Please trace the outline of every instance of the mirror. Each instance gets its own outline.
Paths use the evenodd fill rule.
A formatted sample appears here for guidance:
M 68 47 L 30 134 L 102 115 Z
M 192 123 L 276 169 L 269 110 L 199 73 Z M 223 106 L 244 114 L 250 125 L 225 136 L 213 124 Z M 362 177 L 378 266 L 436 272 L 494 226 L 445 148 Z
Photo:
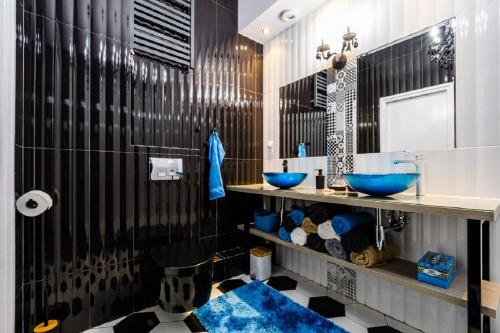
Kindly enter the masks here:
M 325 139 L 326 135 L 327 107 L 327 87 L 333 80 L 333 68 L 324 70 L 279 88 L 280 136 L 280 158 L 306 157 L 321 156 L 326 155 L 326 143 Z
M 357 144 L 356 154 L 369 153 L 403 151 L 416 151 L 455 148 L 455 35 L 454 18 L 392 43 L 358 56 L 357 65 L 357 80 L 356 137 Z

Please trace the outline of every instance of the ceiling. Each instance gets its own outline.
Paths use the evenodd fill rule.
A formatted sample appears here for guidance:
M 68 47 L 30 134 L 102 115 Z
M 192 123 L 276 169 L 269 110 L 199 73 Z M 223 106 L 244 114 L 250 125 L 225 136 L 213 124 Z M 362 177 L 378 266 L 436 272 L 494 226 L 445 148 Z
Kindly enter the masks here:
M 239 0 L 238 18 L 239 24 L 239 32 L 244 35 L 263 44 L 268 40 L 295 23 L 312 11 L 326 2 L 328 0 Z M 297 11 L 297 16 L 295 20 L 290 22 L 284 22 L 279 19 L 279 14 L 286 9 L 292 9 Z M 270 33 L 266 34 L 262 32 L 263 28 L 268 28 Z

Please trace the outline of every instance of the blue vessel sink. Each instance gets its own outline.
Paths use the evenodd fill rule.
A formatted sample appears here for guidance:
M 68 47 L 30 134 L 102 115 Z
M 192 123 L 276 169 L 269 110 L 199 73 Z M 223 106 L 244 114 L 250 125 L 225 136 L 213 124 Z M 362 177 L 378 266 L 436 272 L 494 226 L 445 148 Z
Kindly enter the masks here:
M 288 189 L 299 185 L 306 179 L 307 175 L 306 173 L 296 173 L 270 172 L 262 173 L 263 179 L 271 185 L 277 187 L 281 189 Z
M 420 176 L 418 173 L 392 173 L 390 174 L 343 174 L 343 177 L 346 182 L 353 190 L 374 196 L 386 196 L 404 192 L 415 184 Z

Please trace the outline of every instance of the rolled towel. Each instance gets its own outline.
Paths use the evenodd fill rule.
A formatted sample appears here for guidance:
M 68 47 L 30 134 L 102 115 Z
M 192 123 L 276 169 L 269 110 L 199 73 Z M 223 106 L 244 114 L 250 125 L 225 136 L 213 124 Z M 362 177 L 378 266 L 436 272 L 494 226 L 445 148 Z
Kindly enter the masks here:
M 332 221 L 333 228 L 338 235 L 341 236 L 349 232 L 355 228 L 361 225 L 365 224 L 374 223 L 375 221 L 372 215 L 368 213 L 364 212 L 351 212 L 344 214 L 335 216 Z
M 397 255 L 399 251 L 397 245 L 390 241 L 387 241 L 383 251 L 379 251 L 372 245 L 368 246 L 364 251 L 358 252 L 353 252 L 350 254 L 350 258 L 353 263 L 360 266 L 367 267 L 371 267 L 380 264 L 384 263 Z
M 322 223 L 329 219 L 331 219 L 334 214 L 334 207 L 331 205 L 320 203 L 312 205 L 307 209 L 307 211 L 308 215 L 313 223 L 318 224 Z
M 282 227 L 283 226 L 287 232 L 291 233 L 297 226 L 293 220 L 288 214 L 284 219 Z
M 344 248 L 341 243 L 340 239 L 332 238 L 334 239 L 329 239 L 325 241 L 325 247 L 328 253 L 332 256 L 341 259 L 346 260 L 348 259 L 348 255 L 344 249 Z
M 284 227 L 280 227 L 278 232 L 279 238 L 285 241 L 290 242 L 291 242 L 291 235 Z
M 317 233 L 312 233 L 307 236 L 307 246 L 313 250 L 320 252 L 326 252 L 325 244 L 325 240 L 321 239 L 318 235 Z
M 375 224 L 364 224 L 354 229 L 350 232 L 342 236 L 341 237 L 341 242 L 344 249 L 347 253 L 356 252 L 360 252 L 366 249 L 371 244 L 375 243 Z
M 290 216 L 297 226 L 301 226 L 302 223 L 305 217 L 305 214 L 303 210 L 299 209 L 295 209 L 290 212 Z
M 307 234 L 302 227 L 298 227 L 294 229 L 291 234 L 291 240 L 294 244 L 303 246 L 306 245 L 307 241 Z
M 337 234 L 333 228 L 331 219 L 326 221 L 318 225 L 318 234 L 321 238 L 326 240 L 333 239 L 338 239 L 340 242 L 340 236 L 338 235 Z
M 305 217 L 302 223 L 302 228 L 308 233 L 313 234 L 311 233 L 317 234 L 318 230 L 318 226 L 311 221 L 309 217 Z

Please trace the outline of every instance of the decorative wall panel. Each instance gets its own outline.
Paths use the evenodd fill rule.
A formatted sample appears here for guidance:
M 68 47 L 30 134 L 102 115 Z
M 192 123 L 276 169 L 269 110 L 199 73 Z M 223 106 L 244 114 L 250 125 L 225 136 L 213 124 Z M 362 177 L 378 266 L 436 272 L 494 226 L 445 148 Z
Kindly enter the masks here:
M 62 320 L 63 332 L 78 332 L 153 304 L 159 283 L 155 279 L 154 266 L 148 255 L 150 247 L 191 238 L 206 242 L 211 249 L 219 251 L 240 245 L 235 216 L 244 212 L 245 206 L 252 198 L 231 196 L 213 202 L 208 200 L 208 137 L 213 129 L 217 130 L 226 151 L 222 171 L 225 184 L 254 183 L 262 171 L 262 45 L 237 34 L 237 1 L 195 0 L 194 69 L 186 72 L 130 54 L 129 35 L 130 21 L 125 1 L 18 0 L 17 25 L 15 190 L 17 196 L 36 188 L 50 194 L 54 200 L 53 208 L 35 219 L 16 214 L 16 332 L 31 332 L 32 327 L 43 319 L 44 289 L 49 291 L 48 303 L 50 317 Z M 184 167 L 182 181 L 150 181 L 149 157 L 182 158 Z
M 328 86 L 327 121 L 327 137 L 326 135 L 328 164 L 327 175 L 327 185 L 333 185 L 334 181 L 343 173 L 352 173 L 354 170 L 354 163 L 356 123 L 355 119 L 357 104 L 357 62 L 355 56 L 351 54 L 345 67 L 341 70 L 337 72 L 334 82 Z

